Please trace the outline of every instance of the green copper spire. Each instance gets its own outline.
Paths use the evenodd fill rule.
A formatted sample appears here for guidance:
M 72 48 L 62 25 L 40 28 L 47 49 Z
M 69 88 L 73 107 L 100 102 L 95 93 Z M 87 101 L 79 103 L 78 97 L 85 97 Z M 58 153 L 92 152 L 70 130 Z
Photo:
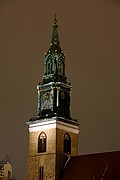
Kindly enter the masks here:
M 48 50 L 45 54 L 44 59 L 44 67 L 43 82 L 44 84 L 50 82 L 61 82 L 66 83 L 65 70 L 65 56 L 61 49 L 59 40 L 58 31 L 58 27 L 57 23 L 56 14 L 55 16 L 52 32 L 52 37 L 49 49 Z
M 60 46 L 59 38 L 58 33 L 58 28 L 56 16 L 55 14 L 54 24 L 53 22 L 52 29 L 52 35 L 50 45 L 47 51 L 44 56 L 44 70 L 41 83 L 37 85 L 38 93 L 38 116 L 43 119 L 46 118 L 56 116 L 54 117 L 59 117 L 66 118 L 66 120 L 70 118 L 70 94 L 71 88 L 70 84 L 67 83 L 67 78 L 65 75 L 65 56 Z
M 59 45 L 60 44 L 59 40 L 58 31 L 58 25 L 57 24 L 56 13 L 55 16 L 53 27 L 52 35 L 52 39 L 51 43 L 54 44 L 58 44 Z

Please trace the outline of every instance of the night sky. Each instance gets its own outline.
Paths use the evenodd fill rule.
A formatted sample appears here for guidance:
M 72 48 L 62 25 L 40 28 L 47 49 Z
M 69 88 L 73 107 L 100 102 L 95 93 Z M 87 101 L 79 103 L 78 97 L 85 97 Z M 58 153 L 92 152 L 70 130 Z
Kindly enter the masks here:
M 18 180 L 27 180 L 27 164 L 28 142 L 28 129 L 26 122 L 29 118 L 37 115 L 37 93 L 36 86 L 38 82 L 42 80 L 44 53 L 48 50 L 51 39 L 52 27 L 54 16 L 56 12 L 59 28 L 59 36 L 63 52 L 66 54 L 66 74 L 68 81 L 72 83 L 71 117 L 78 119 L 80 124 L 79 145 L 79 154 L 84 154 L 100 152 L 120 150 L 120 0 L 63 0 L 59 1 L 55 0 L 46 1 L 48 0 L 0 0 L 0 160 L 2 160 L 6 154 L 10 155 L 14 174 Z

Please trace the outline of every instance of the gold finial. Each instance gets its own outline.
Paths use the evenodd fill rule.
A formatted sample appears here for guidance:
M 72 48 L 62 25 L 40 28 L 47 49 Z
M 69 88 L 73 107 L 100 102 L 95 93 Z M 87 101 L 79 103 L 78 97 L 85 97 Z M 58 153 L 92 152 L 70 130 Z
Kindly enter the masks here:
M 54 24 L 57 24 L 56 14 L 55 12 Z

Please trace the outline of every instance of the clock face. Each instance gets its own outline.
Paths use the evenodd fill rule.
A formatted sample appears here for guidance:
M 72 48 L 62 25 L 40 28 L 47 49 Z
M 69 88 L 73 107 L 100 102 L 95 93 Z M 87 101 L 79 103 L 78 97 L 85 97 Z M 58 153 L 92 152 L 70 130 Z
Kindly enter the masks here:
M 50 92 L 48 91 L 47 93 L 46 91 L 44 95 L 46 100 L 48 100 L 50 97 Z
M 60 95 L 63 100 L 65 97 L 65 92 L 62 91 Z
M 53 108 L 53 96 L 52 91 L 45 91 L 44 93 L 44 90 L 41 94 L 41 110 L 50 109 L 52 110 Z

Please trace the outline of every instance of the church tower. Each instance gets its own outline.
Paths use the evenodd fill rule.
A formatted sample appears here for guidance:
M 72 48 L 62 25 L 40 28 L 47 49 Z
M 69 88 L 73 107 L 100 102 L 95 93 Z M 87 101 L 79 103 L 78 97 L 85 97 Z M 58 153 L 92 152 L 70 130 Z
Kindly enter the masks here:
M 78 151 L 78 121 L 70 117 L 70 104 L 71 84 L 67 83 L 67 79 L 65 75 L 65 56 L 61 49 L 60 44 L 58 33 L 58 28 L 56 16 L 53 25 L 52 38 L 50 46 L 48 50 L 45 54 L 44 61 L 44 71 L 42 79 L 42 83 L 38 83 L 37 87 L 38 93 L 38 112 L 37 117 L 30 118 L 27 123 L 29 128 L 29 144 L 28 165 L 28 180 L 57 180 L 62 169 L 70 156 L 77 155 Z

